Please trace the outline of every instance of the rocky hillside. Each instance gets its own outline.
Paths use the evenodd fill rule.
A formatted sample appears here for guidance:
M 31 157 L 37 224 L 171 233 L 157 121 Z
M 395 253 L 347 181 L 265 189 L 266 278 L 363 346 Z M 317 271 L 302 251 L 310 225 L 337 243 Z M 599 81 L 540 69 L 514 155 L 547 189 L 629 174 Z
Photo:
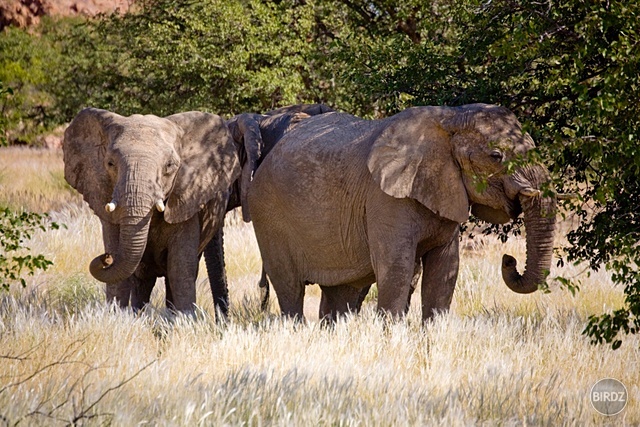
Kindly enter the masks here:
M 115 11 L 126 12 L 130 7 L 134 0 L 0 0 L 0 30 L 7 26 L 27 27 L 37 24 L 42 16 L 71 16 L 78 15 L 93 16 L 99 13 L 110 13 Z

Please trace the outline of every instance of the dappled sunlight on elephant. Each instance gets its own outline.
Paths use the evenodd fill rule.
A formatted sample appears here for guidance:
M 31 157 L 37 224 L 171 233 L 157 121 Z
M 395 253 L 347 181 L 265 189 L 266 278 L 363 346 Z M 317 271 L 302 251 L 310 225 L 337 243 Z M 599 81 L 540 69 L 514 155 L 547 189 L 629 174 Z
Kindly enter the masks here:
M 126 117 L 104 110 L 88 108 L 81 111 L 66 130 L 63 144 L 66 181 L 83 195 L 84 199 L 101 221 L 105 252 L 90 263 L 91 274 L 98 280 L 105 283 L 108 303 L 114 301 L 121 307 L 141 308 L 148 301 L 157 277 L 165 277 L 168 305 L 177 311 L 192 312 L 196 301 L 195 288 L 199 258 L 205 246 L 222 226 L 232 183 L 240 174 L 240 167 L 233 140 L 224 121 L 216 115 L 198 112 L 180 113 L 163 118 L 151 115 L 134 115 Z
M 232 135 L 242 167 L 241 177 L 233 183 L 230 199 L 227 208 L 228 212 L 241 206 L 243 220 L 247 222 L 251 220 L 247 203 L 247 192 L 256 171 L 261 163 L 284 135 L 291 131 L 300 122 L 312 116 L 323 114 L 334 110 L 324 104 L 297 104 L 270 111 L 263 114 L 251 113 L 244 113 L 231 117 L 226 123 Z M 226 276 L 224 268 L 223 230 L 221 229 L 205 249 L 205 260 L 207 264 L 210 282 L 216 305 L 223 308 L 223 313 L 227 313 L 228 301 L 228 293 Z M 269 283 L 266 273 L 263 268 L 258 286 L 262 291 L 262 308 L 267 309 L 269 301 Z
M 505 254 L 502 269 L 505 284 L 516 293 L 534 292 L 548 273 L 552 256 L 555 221 L 556 198 L 541 191 L 549 178 L 545 167 L 525 161 L 527 152 L 535 147 L 533 141 L 510 110 L 493 105 L 474 104 L 460 107 L 415 107 L 383 120 L 364 120 L 344 113 L 329 113 L 304 120 L 282 138 L 258 169 L 248 192 L 248 205 L 266 270 L 272 281 L 283 315 L 302 317 L 304 289 L 307 283 L 318 283 L 327 293 L 321 314 L 332 318 L 359 305 L 363 295 L 343 288 L 364 289 L 377 281 L 379 310 L 397 317 L 405 312 L 419 266 L 423 269 L 421 288 L 422 316 L 425 320 L 450 307 L 458 272 L 459 252 L 459 225 L 467 220 L 470 209 L 481 219 L 494 223 L 501 223 L 517 218 L 523 211 L 527 237 L 527 260 L 524 274 L 517 272 L 515 259 Z

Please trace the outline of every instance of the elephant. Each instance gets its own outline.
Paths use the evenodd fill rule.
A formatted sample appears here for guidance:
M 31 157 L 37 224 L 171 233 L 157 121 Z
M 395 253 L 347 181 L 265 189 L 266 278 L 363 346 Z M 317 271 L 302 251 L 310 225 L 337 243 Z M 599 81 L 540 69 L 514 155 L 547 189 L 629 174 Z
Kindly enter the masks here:
M 247 222 L 251 220 L 247 204 L 246 195 L 254 175 L 260 164 L 281 138 L 301 121 L 310 117 L 334 111 L 331 107 L 321 104 L 297 104 L 269 111 L 263 114 L 249 113 L 244 113 L 231 117 L 226 123 L 232 135 L 241 164 L 242 170 L 241 176 L 232 185 L 227 211 L 241 207 L 243 220 Z M 204 252 L 209 278 L 216 307 L 220 307 L 222 314 L 227 314 L 229 304 L 227 282 L 224 267 L 223 230 L 221 227 L 214 237 L 205 248 Z M 263 268 L 259 284 L 259 288 L 263 289 L 262 308 L 267 309 L 269 298 L 269 284 L 266 272 Z
M 65 180 L 80 193 L 101 222 L 105 254 L 94 258 L 89 268 L 93 277 L 106 284 L 107 301 L 138 309 L 148 302 L 156 279 L 165 276 L 167 305 L 173 310 L 189 313 L 194 311 L 196 299 L 195 284 L 200 256 L 207 244 L 222 227 L 232 184 L 240 176 L 241 168 L 233 139 L 223 119 L 217 115 L 192 111 L 161 117 L 135 114 L 127 117 L 108 111 L 94 108 L 85 108 L 77 115 L 65 131 L 63 144 Z
M 556 197 L 551 190 L 544 191 L 550 175 L 544 166 L 524 159 L 534 144 L 513 113 L 498 105 L 472 104 L 458 107 L 429 106 L 413 107 L 382 120 L 365 120 L 348 114 L 333 112 L 306 119 L 285 135 L 262 162 L 248 190 L 248 205 L 265 269 L 271 280 L 283 315 L 302 319 L 305 284 L 316 283 L 323 289 L 319 317 L 333 319 L 351 310 L 357 310 L 369 286 L 376 281 L 378 288 L 378 311 L 397 319 L 405 313 L 413 285 L 422 265 L 421 297 L 423 322 L 449 309 L 458 275 L 460 224 L 467 220 L 470 210 L 478 218 L 493 223 L 506 223 L 524 213 L 527 254 L 526 268 L 523 274 L 518 273 L 515 257 L 503 255 L 501 276 L 508 287 L 518 293 L 533 293 L 545 279 L 551 263 L 555 225 Z

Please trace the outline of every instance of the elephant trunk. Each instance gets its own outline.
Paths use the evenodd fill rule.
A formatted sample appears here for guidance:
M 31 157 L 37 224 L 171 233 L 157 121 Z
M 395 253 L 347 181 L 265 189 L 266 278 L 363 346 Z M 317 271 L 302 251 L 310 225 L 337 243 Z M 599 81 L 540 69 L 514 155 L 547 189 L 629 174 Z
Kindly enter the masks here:
M 519 199 L 523 209 L 526 234 L 527 259 L 524 274 L 519 274 L 516 268 L 517 262 L 515 258 L 507 254 L 503 255 L 502 264 L 502 276 L 507 286 L 516 293 L 527 294 L 538 290 L 538 285 L 543 283 L 550 269 L 553 252 L 555 221 L 556 202 L 555 198 L 538 195 L 531 196 L 520 194 Z
M 104 254 L 93 259 L 90 264 L 90 271 L 93 277 L 98 280 L 110 284 L 120 282 L 132 275 L 138 266 L 145 250 L 148 237 L 149 227 L 153 211 L 149 211 L 149 213 L 136 223 L 132 224 L 121 224 L 120 228 L 118 249 L 115 254 Z
M 224 319 L 228 316 L 229 302 L 229 297 L 225 270 L 223 238 L 223 229 L 221 226 L 212 239 L 204 249 L 206 266 L 209 278 L 210 286 L 216 311 L 219 310 Z

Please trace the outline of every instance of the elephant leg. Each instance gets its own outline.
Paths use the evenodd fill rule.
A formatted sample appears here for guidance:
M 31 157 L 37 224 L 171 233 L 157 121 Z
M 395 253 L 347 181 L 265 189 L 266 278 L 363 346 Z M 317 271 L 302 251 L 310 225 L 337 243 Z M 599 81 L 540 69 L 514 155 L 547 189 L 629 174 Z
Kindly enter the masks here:
M 341 316 L 345 315 L 352 312 L 358 312 L 364 299 L 366 291 L 362 297 L 363 292 L 363 288 L 358 288 L 345 284 L 346 285 L 328 286 L 320 286 L 322 292 L 319 310 L 319 318 L 323 321 L 335 322 Z M 364 288 L 367 292 L 371 285 Z
M 410 297 L 411 282 L 413 277 L 413 265 L 409 266 L 402 264 L 402 259 L 396 258 L 390 258 L 389 265 L 385 264 L 379 266 L 376 273 L 378 290 L 378 310 L 393 317 L 401 317 L 406 313 L 407 303 Z
M 299 320 L 304 320 L 304 298 L 306 282 L 306 277 L 299 269 L 301 265 L 302 257 L 296 250 L 289 245 L 286 237 L 290 230 L 274 228 L 271 216 L 265 218 L 253 217 L 255 232 L 263 263 L 264 277 L 269 279 L 277 297 L 281 315 Z M 254 191 L 259 191 L 252 187 Z M 260 203 L 259 199 L 256 204 Z
M 165 277 L 165 305 L 170 308 L 174 307 L 174 300 L 171 292 L 171 288 L 168 277 Z
M 229 298 L 226 274 L 225 269 L 224 253 L 223 238 L 223 228 L 221 227 L 215 234 L 213 238 L 206 246 L 204 250 L 205 261 L 215 308 L 225 319 L 228 315 L 229 305 Z
M 404 313 L 407 314 L 410 308 L 411 299 L 414 292 L 417 287 L 418 283 L 420 280 L 420 276 L 423 270 L 422 267 L 422 262 L 421 260 L 415 263 L 414 274 L 412 281 L 406 306 Z
M 172 300 L 172 309 L 182 312 L 188 313 L 195 311 L 196 295 L 196 283 L 198 271 L 198 265 L 200 256 L 198 252 L 199 239 L 200 233 L 198 215 L 187 221 L 169 238 L 167 256 L 167 272 L 168 286 Z
M 365 299 L 373 284 L 370 284 L 360 289 L 355 309 L 356 312 L 359 312 Z
M 458 274 L 459 264 L 459 230 L 456 228 L 456 233 L 448 244 L 433 249 L 428 252 L 422 257 L 423 267 L 423 272 L 421 292 L 422 304 L 422 315 L 423 321 L 429 320 L 437 313 L 447 311 L 450 306 Z
M 263 311 L 267 310 L 269 306 L 270 291 L 269 280 L 266 272 L 263 266 L 260 280 L 258 284 L 260 290 L 262 290 L 261 303 L 261 307 Z
M 141 309 L 150 302 L 150 298 L 156 281 L 156 277 L 152 277 L 138 278 L 132 275 L 131 300 L 131 307 L 136 311 Z
M 406 306 L 403 314 L 407 314 L 409 310 L 412 296 L 414 292 L 417 287 L 418 282 L 420 281 L 420 277 L 422 273 L 422 262 L 420 261 L 415 264 L 414 275 L 411 284 L 408 297 Z M 369 292 L 372 285 L 368 285 L 361 289 L 359 295 L 355 312 L 359 312 L 364 301 Z
M 303 309 L 304 303 L 305 287 L 306 283 L 293 277 L 292 272 L 286 268 L 280 268 L 268 273 L 276 294 L 282 315 L 288 317 L 299 320 L 303 320 L 304 316 Z
M 287 317 L 298 320 L 303 320 L 304 318 L 303 308 L 304 304 L 305 284 L 304 282 L 297 282 L 289 286 L 286 294 L 281 297 L 282 293 L 279 294 L 276 289 L 276 293 L 281 311 L 281 314 Z
M 400 317 L 406 313 L 408 302 L 410 298 L 412 283 L 414 276 L 416 243 L 409 240 L 397 240 L 386 238 L 370 244 L 371 250 L 372 264 L 374 268 L 378 290 L 378 311 L 396 317 Z
M 422 212 L 417 202 L 407 198 L 403 199 L 393 198 L 381 192 L 375 194 L 367 202 L 367 220 L 366 229 L 368 236 L 369 250 L 378 290 L 378 311 L 393 317 L 401 317 L 406 312 L 416 268 L 418 242 L 424 235 Z
M 133 283 L 131 280 L 134 277 L 132 276 L 120 282 L 112 284 L 106 284 L 106 300 L 107 304 L 115 303 L 121 308 L 126 308 L 129 304 Z
M 166 281 L 167 290 L 166 295 L 167 306 L 174 310 L 187 313 L 194 311 L 196 299 L 196 282 L 198 271 L 198 265 L 196 261 L 191 263 L 180 263 L 183 267 L 181 275 L 180 271 L 175 269 L 167 274 Z M 196 256 L 196 260 L 199 258 Z

